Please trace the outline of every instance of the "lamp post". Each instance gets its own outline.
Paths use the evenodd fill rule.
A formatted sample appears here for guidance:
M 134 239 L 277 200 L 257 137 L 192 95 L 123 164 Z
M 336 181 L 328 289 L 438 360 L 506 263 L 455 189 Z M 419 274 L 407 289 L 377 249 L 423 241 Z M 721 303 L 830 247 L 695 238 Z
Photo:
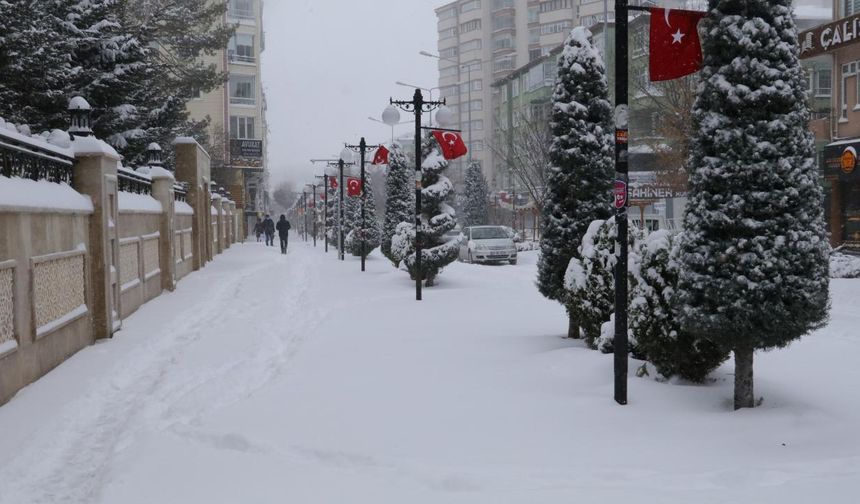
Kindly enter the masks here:
M 468 147 L 467 158 L 467 162 L 471 164 L 472 156 L 472 82 L 471 76 L 472 63 L 464 64 L 459 61 L 436 54 L 425 51 L 420 51 L 419 54 L 423 56 L 451 62 L 457 64 L 460 70 L 464 68 L 467 70 L 467 99 L 468 103 L 467 112 L 467 119 L 468 123 L 467 132 L 467 143 Z M 458 118 L 462 116 L 462 100 L 459 99 L 461 82 L 457 82 L 457 92 L 459 109 L 458 110 Z M 458 122 L 461 128 L 463 127 L 461 118 Z
M 390 105 L 386 109 L 383 118 L 388 123 L 391 119 L 395 122 L 399 121 L 399 112 L 392 106 L 396 106 L 405 111 L 413 113 L 415 118 L 415 191 L 416 198 L 415 205 L 415 230 L 416 236 L 415 240 L 416 258 L 415 266 L 416 270 L 416 300 L 422 300 L 422 260 L 421 211 L 422 173 L 421 163 L 422 153 L 421 142 L 422 138 L 421 129 L 421 117 L 423 112 L 429 112 L 445 104 L 445 101 L 425 101 L 420 89 L 416 89 L 412 101 L 390 99 Z M 384 117 L 387 112 L 390 118 Z M 389 114 L 392 109 L 395 114 Z
M 365 224 L 366 226 L 365 217 L 366 193 L 365 189 L 366 177 L 365 166 L 367 149 L 378 149 L 380 145 L 374 145 L 368 146 L 364 137 L 362 137 L 358 145 L 345 145 L 345 148 L 356 151 L 360 154 L 360 167 L 361 189 L 361 209 L 360 213 L 361 225 L 361 247 L 360 251 L 361 255 L 361 271 L 365 272 Z
M 304 241 L 307 242 L 307 207 L 308 209 L 307 200 L 307 192 L 303 190 L 302 195 L 302 206 L 303 224 L 303 228 L 302 232 Z
M 353 164 L 353 155 L 351 150 L 345 147 L 341 152 L 338 159 L 339 181 L 339 220 L 338 224 L 339 244 L 339 256 L 341 261 L 345 261 L 344 238 L 344 231 L 343 227 L 344 215 L 344 166 Z
M 311 159 L 311 163 L 326 163 L 322 176 L 316 175 L 317 178 L 322 177 L 324 182 L 323 184 L 324 192 L 324 231 L 325 251 L 327 254 L 329 248 L 328 225 L 328 195 L 330 188 L 330 180 L 337 176 L 338 164 L 338 160 L 334 159 Z
M 617 247 L 618 255 L 615 274 L 615 302 L 616 310 L 614 338 L 614 400 L 621 405 L 627 405 L 628 350 L 627 339 L 628 320 L 627 307 L 628 286 L 627 281 L 628 271 L 628 184 L 629 180 L 628 167 L 628 46 L 628 0 L 615 0 L 615 68 L 616 80 L 615 98 L 616 102 L 615 115 L 615 164 L 616 168 L 615 197 L 617 232 Z
M 311 188 L 312 190 L 311 208 L 313 209 L 312 226 L 312 232 L 314 247 L 318 246 L 317 245 L 317 223 L 318 215 L 316 193 L 317 184 L 316 183 L 312 184 L 306 184 L 306 186 Z

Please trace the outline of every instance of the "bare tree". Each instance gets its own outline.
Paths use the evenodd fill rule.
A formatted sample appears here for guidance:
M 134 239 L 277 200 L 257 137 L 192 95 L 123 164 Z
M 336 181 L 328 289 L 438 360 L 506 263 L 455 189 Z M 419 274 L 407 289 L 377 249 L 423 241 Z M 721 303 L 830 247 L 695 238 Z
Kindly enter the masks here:
M 298 200 L 300 192 L 296 192 L 294 185 L 290 182 L 286 181 L 279 184 L 272 193 L 272 197 L 275 203 L 283 210 L 291 210 Z
M 531 112 L 527 113 L 517 112 L 512 130 L 507 131 L 501 130 L 502 139 L 490 142 L 490 148 L 494 155 L 501 159 L 515 177 L 521 186 L 534 202 L 538 212 L 542 210 L 547 194 L 547 177 L 549 162 L 549 152 L 552 139 L 547 118 L 541 114 Z

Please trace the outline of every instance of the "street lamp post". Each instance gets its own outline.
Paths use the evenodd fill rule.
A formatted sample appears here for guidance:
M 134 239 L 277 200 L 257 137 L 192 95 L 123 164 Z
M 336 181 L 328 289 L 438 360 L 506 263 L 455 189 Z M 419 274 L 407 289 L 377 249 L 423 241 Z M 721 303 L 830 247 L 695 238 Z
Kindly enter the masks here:
M 360 213 L 361 225 L 361 247 L 360 251 L 361 255 L 361 271 L 365 272 L 365 224 L 366 226 L 365 217 L 366 195 L 365 187 L 366 179 L 365 165 L 367 149 L 379 149 L 379 145 L 368 146 L 364 137 L 362 137 L 358 145 L 345 145 L 345 148 L 357 151 L 360 155 L 361 198 L 361 209 Z
M 338 159 L 339 181 L 339 220 L 338 224 L 339 244 L 339 256 L 341 261 L 345 261 L 344 232 L 343 226 L 344 218 L 344 167 L 347 165 L 353 165 L 353 158 L 352 151 L 345 147 L 341 152 Z
M 416 260 L 415 264 L 416 278 L 416 300 L 422 300 L 422 255 L 421 216 L 422 169 L 421 165 L 422 151 L 421 144 L 422 138 L 421 129 L 421 117 L 423 112 L 429 112 L 445 104 L 445 101 L 425 101 L 420 89 L 416 89 L 412 101 L 390 99 L 390 106 L 386 109 L 387 113 L 394 105 L 405 111 L 414 113 L 415 119 L 415 192 L 416 197 L 415 206 L 415 238 Z M 395 121 L 399 121 L 399 112 L 398 114 Z
M 317 184 L 310 184 L 310 183 L 305 186 L 312 188 L 311 208 L 313 209 L 312 224 L 312 234 L 314 246 L 315 248 L 317 245 L 317 224 L 318 212 L 317 207 L 316 192 Z
M 326 166 L 323 177 L 324 181 L 324 188 L 325 220 L 324 224 L 325 240 L 325 251 L 328 252 L 329 239 L 328 236 L 328 194 L 330 187 L 330 181 L 334 178 L 340 175 L 341 185 L 341 193 L 342 195 L 343 179 L 343 168 L 341 159 L 311 159 L 311 163 L 318 163 L 325 162 Z M 341 196 L 341 202 L 338 206 L 342 206 L 342 197 Z M 342 209 L 341 211 L 341 219 L 342 217 Z
M 303 189 L 302 196 L 302 210 L 303 222 L 302 235 L 305 242 L 307 241 L 307 193 Z

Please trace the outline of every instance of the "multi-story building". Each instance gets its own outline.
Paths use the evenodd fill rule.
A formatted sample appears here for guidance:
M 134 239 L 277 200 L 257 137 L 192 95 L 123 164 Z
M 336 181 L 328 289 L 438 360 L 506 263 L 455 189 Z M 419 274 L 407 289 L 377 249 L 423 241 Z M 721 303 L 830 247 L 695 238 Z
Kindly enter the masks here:
M 439 69 L 439 95 L 445 99 L 458 118 L 459 126 L 469 147 L 469 157 L 459 162 L 454 173 L 455 183 L 462 182 L 462 175 L 469 160 L 480 162 L 491 187 L 498 189 L 504 185 L 493 152 L 498 148 L 492 143 L 492 131 L 496 128 L 492 105 L 495 91 L 490 84 L 531 60 L 540 58 L 562 42 L 567 32 L 576 24 L 578 0 L 457 0 L 436 9 L 438 33 Z
M 207 58 L 221 71 L 226 73 L 228 78 L 224 85 L 189 102 L 188 109 L 192 117 L 198 119 L 210 118 L 210 137 L 212 146 L 213 178 L 216 183 L 229 191 L 238 208 L 243 208 L 246 215 L 246 224 L 254 221 L 258 215 L 268 210 L 268 187 L 266 102 L 263 90 L 260 57 L 265 47 L 263 24 L 263 0 L 229 0 L 224 22 L 237 26 L 235 34 L 224 49 Z

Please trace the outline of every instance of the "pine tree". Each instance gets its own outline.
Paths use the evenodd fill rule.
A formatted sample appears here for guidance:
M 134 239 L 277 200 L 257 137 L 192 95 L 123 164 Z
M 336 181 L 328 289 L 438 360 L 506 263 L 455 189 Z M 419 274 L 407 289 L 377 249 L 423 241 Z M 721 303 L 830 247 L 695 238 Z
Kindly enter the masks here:
M 605 65 L 590 41 L 590 31 L 578 26 L 570 33 L 559 61 L 550 125 L 553 138 L 549 156 L 551 163 L 548 176 L 547 198 L 543 210 L 543 232 L 541 240 L 541 255 L 538 265 L 538 288 L 545 297 L 565 304 L 570 315 L 569 337 L 579 338 L 578 322 L 571 312 L 564 286 L 565 273 L 572 258 L 576 257 L 582 238 L 592 221 L 607 219 L 611 212 L 611 190 L 614 171 L 611 107 L 609 102 Z
M 677 290 L 679 274 L 679 264 L 676 259 L 679 251 L 678 245 L 680 241 L 677 236 L 666 230 L 659 230 L 650 234 L 639 249 L 640 263 L 638 280 L 631 291 L 630 318 L 630 329 L 634 335 L 638 349 L 657 369 L 664 377 L 676 376 L 695 382 L 703 382 L 708 375 L 728 358 L 728 353 L 712 342 L 696 337 L 683 329 L 678 322 L 678 313 L 681 307 L 678 301 Z
M 363 251 L 365 257 L 371 253 L 376 247 L 380 246 L 381 236 L 381 232 L 376 213 L 376 207 L 372 185 L 368 176 L 364 185 L 364 225 L 362 226 L 361 210 L 362 198 L 360 197 L 352 198 L 356 200 L 354 220 L 349 232 L 345 239 L 345 249 L 355 256 L 360 257 Z M 362 236 L 364 239 L 364 244 L 362 248 Z
M 797 31 L 789 0 L 753 1 L 709 0 L 710 14 L 704 21 L 703 40 L 704 66 L 693 112 L 694 132 L 688 169 L 691 173 L 689 202 L 684 215 L 685 232 L 681 247 L 680 295 L 685 306 L 680 319 L 685 329 L 735 352 L 735 408 L 753 407 L 753 351 L 783 347 L 824 324 L 829 310 L 828 246 L 823 217 L 823 197 L 815 160 L 813 138 L 808 126 L 809 112 L 804 72 L 799 63 Z
M 396 143 L 390 148 L 388 173 L 385 185 L 386 192 L 385 213 L 382 232 L 381 251 L 395 266 L 399 266 L 401 259 L 397 254 L 392 253 L 392 239 L 395 234 L 397 225 L 403 222 L 413 222 L 415 209 L 414 170 L 409 164 L 400 146 Z
M 476 162 L 472 162 L 467 169 L 465 180 L 463 212 L 463 221 L 464 226 L 472 226 L 487 225 L 489 221 L 488 194 L 488 185 L 481 169 L 480 163 Z
M 437 276 L 444 267 L 458 258 L 460 240 L 444 241 L 444 234 L 456 227 L 455 211 L 450 204 L 453 194 L 453 185 L 449 179 L 442 174 L 449 164 L 444 158 L 434 137 L 429 136 L 424 139 L 422 146 L 423 157 L 422 168 L 422 197 L 420 238 L 422 242 L 422 255 L 421 276 L 427 286 L 433 286 Z M 416 252 L 410 242 L 410 238 L 414 239 L 414 224 L 402 225 L 397 226 L 396 235 L 392 242 L 392 250 L 400 257 L 413 280 L 417 279 L 419 274 L 416 265 Z

